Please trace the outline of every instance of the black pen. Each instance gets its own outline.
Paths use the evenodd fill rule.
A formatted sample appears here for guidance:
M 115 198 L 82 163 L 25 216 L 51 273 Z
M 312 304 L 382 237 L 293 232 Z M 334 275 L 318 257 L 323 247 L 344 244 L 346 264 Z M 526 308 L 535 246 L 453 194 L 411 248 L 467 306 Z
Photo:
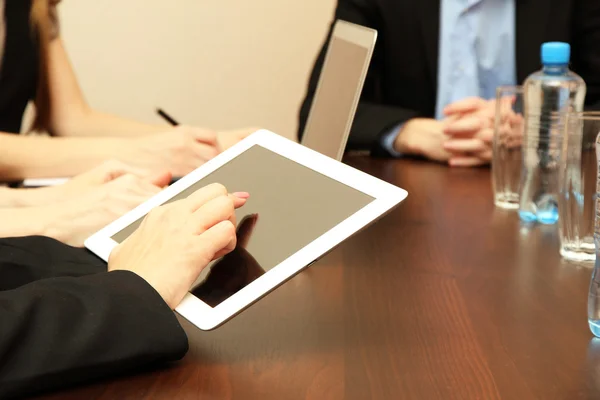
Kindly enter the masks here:
M 161 108 L 157 108 L 156 110 L 157 114 L 167 121 L 167 122 L 173 126 L 178 126 L 179 124 L 178 122 L 163 110 Z M 175 183 L 176 182 L 181 178 L 177 177 L 172 177 L 171 184 Z
M 167 121 L 169 123 L 174 126 L 178 126 L 179 124 L 178 122 L 163 110 L 161 108 L 157 108 L 156 110 L 157 114 Z

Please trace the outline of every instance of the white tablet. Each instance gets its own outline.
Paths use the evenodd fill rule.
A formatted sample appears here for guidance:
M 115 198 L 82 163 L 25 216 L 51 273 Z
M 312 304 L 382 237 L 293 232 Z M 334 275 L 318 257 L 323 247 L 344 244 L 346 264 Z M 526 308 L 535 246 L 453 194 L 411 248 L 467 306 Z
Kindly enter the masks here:
M 200 188 L 215 182 L 224 184 L 230 192 L 243 191 L 250 193 L 250 198 L 244 206 L 236 211 L 238 226 L 238 245 L 232 253 L 210 264 L 202 273 L 177 309 L 178 313 L 200 329 L 210 330 L 228 320 L 295 275 L 349 237 L 399 204 L 408 195 L 405 191 L 266 130 L 261 129 L 181 179 L 138 207 L 92 236 L 85 243 L 86 247 L 106 261 L 113 248 L 131 234 L 150 210 L 162 204 L 184 198 Z

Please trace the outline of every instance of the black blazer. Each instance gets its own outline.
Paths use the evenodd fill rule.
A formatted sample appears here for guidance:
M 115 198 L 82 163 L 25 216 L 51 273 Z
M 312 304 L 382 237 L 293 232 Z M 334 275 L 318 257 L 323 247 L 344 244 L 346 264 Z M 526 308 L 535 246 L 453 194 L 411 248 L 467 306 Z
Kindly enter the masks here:
M 334 18 L 352 22 L 376 29 L 380 33 L 351 133 L 348 145 L 348 150 L 369 149 L 376 155 L 387 155 L 380 145 L 379 137 L 397 124 L 416 117 L 433 117 L 435 113 L 437 82 L 440 0 L 339 0 Z M 586 107 L 600 109 L 600 0 L 516 0 L 516 60 L 517 78 L 520 83 L 530 74 L 540 68 L 540 45 L 548 41 L 568 41 L 572 47 L 571 68 L 583 77 L 587 84 Z M 299 137 L 301 137 L 316 88 L 329 38 L 316 61 L 309 83 L 306 97 L 301 108 L 299 122 Z
M 106 264 L 81 249 L 75 249 L 48 238 L 29 237 L 0 240 L 0 399 L 19 397 L 134 371 L 163 362 L 181 359 L 188 349 L 187 337 L 173 313 L 155 290 L 140 277 L 128 271 L 106 272 Z

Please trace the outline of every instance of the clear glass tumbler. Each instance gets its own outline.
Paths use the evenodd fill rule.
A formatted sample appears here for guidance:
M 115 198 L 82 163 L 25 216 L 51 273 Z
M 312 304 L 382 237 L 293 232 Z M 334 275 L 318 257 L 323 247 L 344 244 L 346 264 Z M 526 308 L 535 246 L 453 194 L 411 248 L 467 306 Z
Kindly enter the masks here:
M 584 113 L 570 113 L 566 115 L 563 142 L 563 147 L 559 178 L 559 225 L 560 253 L 566 260 L 581 261 L 595 261 L 594 225 L 597 173 L 598 164 L 595 148 L 596 138 L 600 132 L 600 113 Z
M 498 207 L 506 209 L 518 209 L 522 164 L 522 149 L 524 129 L 524 119 L 523 88 L 519 86 L 499 86 L 496 91 L 496 106 L 493 145 L 493 153 L 491 166 L 492 170 L 492 182 L 494 198 L 494 204 Z
M 596 253 L 596 258 L 589 289 L 588 298 L 588 321 L 590 329 L 595 336 L 600 338 L 600 256 L 597 255 L 600 253 L 600 203 L 598 200 L 598 193 L 600 193 L 600 180 L 599 178 L 596 187 L 594 241 L 595 241 Z M 597 159 L 600 159 L 600 136 L 598 136 L 596 140 L 596 155 Z M 597 166 L 598 176 L 600 179 L 600 165 Z

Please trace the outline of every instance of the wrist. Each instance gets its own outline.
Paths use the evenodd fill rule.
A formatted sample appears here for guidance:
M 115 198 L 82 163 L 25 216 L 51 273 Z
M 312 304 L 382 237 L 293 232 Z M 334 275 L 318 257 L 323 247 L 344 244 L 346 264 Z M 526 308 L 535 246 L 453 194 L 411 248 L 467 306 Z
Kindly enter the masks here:
M 22 214 L 22 218 L 18 218 L 19 224 L 22 224 L 24 236 L 41 236 L 52 237 L 60 241 L 58 237 L 51 235 L 55 232 L 53 228 L 55 219 L 54 210 L 47 207 L 31 207 L 27 208 L 22 208 L 17 211 Z
M 50 203 L 58 197 L 58 188 L 43 188 L 15 189 L 3 187 L 0 187 L 0 207 L 13 208 L 21 208 L 38 206 Z
M 115 159 L 121 161 L 126 157 L 131 145 L 136 140 L 133 138 L 103 138 L 98 143 L 98 145 L 93 153 L 98 162 L 95 164 L 98 165 L 107 160 Z
M 135 164 L 139 157 L 144 141 L 145 136 L 137 137 L 117 138 L 108 143 L 106 149 L 104 149 L 104 154 L 105 160 L 116 160 L 122 163 L 129 165 Z
M 394 142 L 394 150 L 400 153 L 410 155 L 418 155 L 422 154 L 422 153 L 419 147 L 419 142 L 415 134 L 415 123 L 419 124 L 417 119 L 413 119 L 406 122 L 400 129 Z
M 39 235 L 49 237 L 62 242 L 67 242 L 69 232 L 65 231 L 64 226 L 61 222 L 65 216 L 60 205 L 56 204 L 57 205 L 51 205 L 36 207 L 38 211 L 38 223 L 35 229 L 39 230 Z
M 34 207 L 43 206 L 57 202 L 63 199 L 63 189 L 62 185 L 54 187 L 48 187 L 25 189 L 18 190 L 19 204 L 15 205 L 18 207 Z
M 22 207 L 26 206 L 24 199 L 23 193 L 19 190 L 6 187 L 0 187 L 0 207 L 13 208 Z

